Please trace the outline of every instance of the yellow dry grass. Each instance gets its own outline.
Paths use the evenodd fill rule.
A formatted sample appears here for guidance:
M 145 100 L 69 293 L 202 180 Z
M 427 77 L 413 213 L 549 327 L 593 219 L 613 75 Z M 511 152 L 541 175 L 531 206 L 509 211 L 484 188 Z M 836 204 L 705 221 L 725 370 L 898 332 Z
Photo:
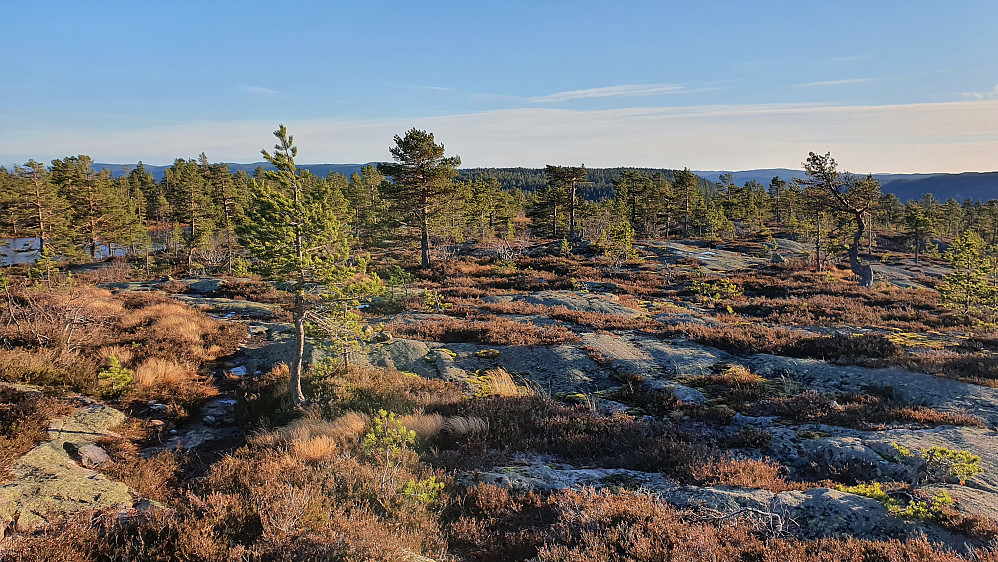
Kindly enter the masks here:
M 488 431 L 488 421 L 482 418 L 470 416 L 455 416 L 446 418 L 442 430 L 447 433 L 454 436 L 461 436 L 478 433 L 484 433 Z
M 178 386 L 191 379 L 194 374 L 190 368 L 172 360 L 154 357 L 144 361 L 136 367 L 133 382 L 140 387 Z
M 368 422 L 368 416 L 355 412 L 349 412 L 334 420 L 330 421 L 309 417 L 295 421 L 287 426 L 270 431 L 259 433 L 249 438 L 248 442 L 253 445 L 266 447 L 283 446 L 296 458 L 303 461 L 317 461 L 329 458 L 347 444 L 356 441 L 363 434 Z
M 127 367 L 131 365 L 132 360 L 134 357 L 134 353 L 131 348 L 118 345 L 100 347 L 97 351 L 97 355 L 100 360 L 105 363 L 109 362 L 112 356 L 116 358 L 122 365 Z
M 534 394 L 532 390 L 526 386 L 518 385 L 510 374 L 503 369 L 500 368 L 487 371 L 484 374 L 477 377 L 479 388 L 474 396 L 479 397 L 487 397 L 491 396 L 508 397 L 530 396 Z
M 439 414 L 422 415 L 416 414 L 403 416 L 400 418 L 400 422 L 409 430 L 414 432 L 419 440 L 424 440 L 432 437 L 438 434 L 442 429 L 444 425 L 444 418 Z

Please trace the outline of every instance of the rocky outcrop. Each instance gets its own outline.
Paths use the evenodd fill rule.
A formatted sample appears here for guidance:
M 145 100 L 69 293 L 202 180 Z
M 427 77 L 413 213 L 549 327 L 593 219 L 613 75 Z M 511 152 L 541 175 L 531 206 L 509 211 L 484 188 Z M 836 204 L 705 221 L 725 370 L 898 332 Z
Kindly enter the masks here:
M 52 422 L 49 431 L 50 440 L 38 445 L 14 463 L 11 469 L 13 480 L 0 488 L 0 525 L 9 526 L 14 523 L 18 529 L 28 530 L 47 523 L 51 514 L 67 514 L 82 510 L 106 508 L 116 506 L 129 507 L 133 504 L 131 492 L 125 484 L 113 481 L 85 466 L 96 466 L 107 461 L 107 454 L 94 443 L 108 433 L 110 429 L 123 421 L 125 416 L 121 411 L 95 403 L 85 403 L 77 412 L 65 418 Z

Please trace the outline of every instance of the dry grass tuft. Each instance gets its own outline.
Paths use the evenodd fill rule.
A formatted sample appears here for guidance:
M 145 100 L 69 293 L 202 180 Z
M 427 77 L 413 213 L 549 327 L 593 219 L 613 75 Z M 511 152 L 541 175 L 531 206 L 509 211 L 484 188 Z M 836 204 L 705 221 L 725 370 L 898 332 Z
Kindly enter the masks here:
M 138 387 L 150 388 L 178 386 L 190 380 L 194 374 L 191 369 L 172 360 L 155 357 L 145 360 L 135 368 L 134 382 Z
M 432 414 L 426 415 L 414 414 L 399 417 L 399 421 L 409 430 L 415 432 L 417 439 L 423 441 L 436 436 L 443 430 L 445 423 L 444 417 L 439 414 Z
M 501 368 L 487 370 L 484 374 L 477 377 L 477 382 L 479 386 L 475 396 L 480 398 L 493 396 L 500 397 L 511 397 L 530 396 L 534 395 L 533 389 L 517 384 L 512 375 Z

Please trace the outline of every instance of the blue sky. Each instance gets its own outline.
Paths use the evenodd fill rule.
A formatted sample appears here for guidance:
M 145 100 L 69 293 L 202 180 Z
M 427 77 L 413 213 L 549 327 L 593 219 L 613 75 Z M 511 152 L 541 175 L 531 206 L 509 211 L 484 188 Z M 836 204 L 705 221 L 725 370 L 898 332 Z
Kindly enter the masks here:
M 0 162 L 7 164 L 85 152 L 99 161 L 165 163 L 205 151 L 212 160 L 255 162 L 279 122 L 287 124 L 299 143 L 302 162 L 362 162 L 387 159 L 392 137 L 414 126 L 429 130 L 468 166 L 568 164 L 688 167 L 695 169 L 795 168 L 810 150 L 831 151 L 843 167 L 860 173 L 998 170 L 998 1 L 685 2 L 202 2 L 29 2 L 5 0 L 0 47 Z

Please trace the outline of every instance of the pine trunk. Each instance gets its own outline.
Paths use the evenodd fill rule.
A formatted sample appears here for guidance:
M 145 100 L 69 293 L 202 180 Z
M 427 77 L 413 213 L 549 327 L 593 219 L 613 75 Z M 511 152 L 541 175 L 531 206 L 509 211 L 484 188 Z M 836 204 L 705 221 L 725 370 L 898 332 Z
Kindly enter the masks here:
M 575 222 L 576 224 L 576 184 L 573 180 L 570 196 L 570 212 L 569 239 L 575 239 L 576 235 Z
M 303 369 L 304 350 L 305 340 L 305 306 L 303 289 L 295 292 L 293 319 L 295 330 L 295 339 L 296 359 L 291 371 L 290 390 L 294 404 L 297 408 L 304 404 L 305 400 L 301 387 L 301 377 Z
M 854 235 L 854 243 L 850 246 L 849 251 L 850 269 L 861 278 L 860 285 L 866 288 L 872 287 L 873 279 L 872 267 L 867 264 L 862 264 L 859 260 L 859 253 L 865 228 L 865 218 L 863 213 L 856 213 L 855 218 L 857 225 Z
M 420 215 L 421 225 L 421 268 L 426 269 L 431 267 L 429 238 L 428 233 L 428 215 L 429 213 L 428 198 L 426 191 L 424 189 L 422 198 L 421 217 Z

